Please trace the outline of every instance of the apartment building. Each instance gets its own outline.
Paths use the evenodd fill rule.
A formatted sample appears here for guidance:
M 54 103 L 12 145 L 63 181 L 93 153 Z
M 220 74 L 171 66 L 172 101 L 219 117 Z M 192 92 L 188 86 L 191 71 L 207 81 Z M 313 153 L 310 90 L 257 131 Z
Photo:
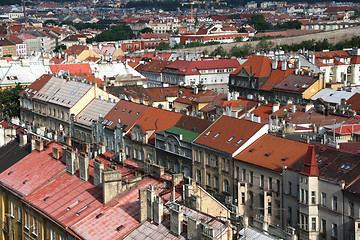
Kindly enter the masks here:
M 193 165 L 193 175 L 198 185 L 199 185 L 211 193 L 222 202 L 225 202 L 226 198 L 228 202 L 232 202 L 236 197 L 233 181 L 234 167 L 233 157 L 235 156 L 258 138 L 267 132 L 267 126 L 265 125 L 245 120 L 238 119 L 226 116 L 222 116 L 217 120 L 193 141 L 192 157 Z

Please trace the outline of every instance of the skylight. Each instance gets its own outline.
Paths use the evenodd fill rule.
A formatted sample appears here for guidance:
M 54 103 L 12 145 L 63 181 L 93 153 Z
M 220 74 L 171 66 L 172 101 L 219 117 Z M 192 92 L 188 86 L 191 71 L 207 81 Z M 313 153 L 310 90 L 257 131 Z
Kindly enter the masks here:
M 205 136 L 207 136 L 213 131 L 208 131 L 209 132 L 205 133 Z
M 75 207 L 76 205 L 80 203 L 80 201 L 76 201 L 76 202 L 70 205 L 67 209 L 68 211 Z
M 213 138 L 214 139 L 216 139 L 220 134 L 221 133 L 217 133 Z
M 351 169 L 352 167 L 352 165 L 350 164 L 344 163 L 346 164 L 344 164 L 339 168 L 342 170 L 346 170 L 347 171 Z
M 241 139 L 235 144 L 238 145 L 245 139 Z
M 228 143 L 232 141 L 234 138 L 235 137 L 232 137 L 227 140 Z

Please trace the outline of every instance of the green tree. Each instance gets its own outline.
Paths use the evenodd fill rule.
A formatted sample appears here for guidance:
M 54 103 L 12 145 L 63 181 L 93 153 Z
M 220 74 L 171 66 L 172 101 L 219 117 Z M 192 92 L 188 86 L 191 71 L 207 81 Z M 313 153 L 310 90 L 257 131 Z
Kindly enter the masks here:
M 180 43 L 176 43 L 173 47 L 173 49 L 179 49 L 184 48 L 184 45 L 183 44 L 179 42 Z
M 115 25 L 117 26 L 113 26 L 108 30 L 106 30 L 99 34 L 95 37 L 95 41 L 99 42 L 108 41 L 116 41 L 130 39 L 135 37 L 135 36 L 131 29 L 128 25 Z
M 170 48 L 170 47 L 169 43 L 165 42 L 160 42 L 159 46 L 157 47 L 156 48 L 156 49 L 161 51 L 164 50 L 169 50 Z
M 61 52 L 66 49 L 67 49 L 66 45 L 65 44 L 61 44 L 61 45 L 56 46 L 54 50 L 54 52 Z
M 243 57 L 249 56 L 253 50 L 251 44 L 247 43 L 241 47 L 235 46 L 230 50 L 230 55 L 233 56 L 240 58 Z
M 14 88 L 9 88 L 2 90 L 0 90 L 0 99 L 1 113 L 3 117 L 19 117 L 20 112 L 19 109 L 19 93 L 25 88 L 18 83 Z
M 142 33 L 153 33 L 153 29 L 149 28 L 150 27 L 146 27 L 144 28 L 139 32 Z
M 253 25 L 254 27 L 257 31 L 266 30 L 270 30 L 271 28 L 271 24 L 267 22 L 264 16 L 265 15 L 259 14 L 255 14 L 251 16 L 248 21 L 248 24 Z
M 257 48 L 258 50 L 269 51 L 272 49 L 273 49 L 274 45 L 275 44 L 271 41 L 267 41 L 263 39 L 264 40 L 262 40 L 258 43 Z
M 223 57 L 229 54 L 224 50 L 225 49 L 221 46 L 218 47 L 209 55 L 213 56 L 217 56 L 219 55 Z

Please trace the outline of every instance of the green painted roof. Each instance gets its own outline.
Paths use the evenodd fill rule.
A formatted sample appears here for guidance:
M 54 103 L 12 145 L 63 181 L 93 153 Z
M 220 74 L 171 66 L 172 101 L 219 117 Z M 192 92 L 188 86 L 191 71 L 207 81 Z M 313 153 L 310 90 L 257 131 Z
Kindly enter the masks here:
M 186 142 L 190 142 L 189 143 L 196 139 L 200 134 L 198 133 L 187 130 L 177 127 L 172 127 L 170 128 L 160 132 L 157 133 L 160 134 L 164 134 L 164 131 L 176 134 L 181 134 L 182 136 L 182 141 Z

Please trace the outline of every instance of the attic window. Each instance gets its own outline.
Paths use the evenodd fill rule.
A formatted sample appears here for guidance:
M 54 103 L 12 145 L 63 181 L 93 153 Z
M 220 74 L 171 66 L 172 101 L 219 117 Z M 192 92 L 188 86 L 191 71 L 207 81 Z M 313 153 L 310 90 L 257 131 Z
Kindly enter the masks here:
M 49 199 L 50 197 L 48 195 L 47 197 L 42 200 L 45 201 Z
M 103 213 L 100 213 L 96 215 L 95 218 L 97 219 L 101 217 L 102 215 L 103 217 Z
M 119 107 L 115 107 L 115 112 L 118 108 Z
M 207 136 L 213 131 L 208 131 L 209 132 L 205 133 L 205 136 Z
M 227 140 L 228 143 L 232 141 L 234 138 L 235 137 L 232 137 Z
M 191 129 L 194 131 L 198 128 L 195 126 Z
M 125 112 L 126 111 L 126 107 L 125 110 L 124 108 L 122 112 Z
M 184 121 L 181 125 L 181 127 L 184 127 L 185 125 Z
M 214 139 L 216 139 L 220 134 L 221 133 L 217 133 L 213 138 Z
M 68 211 L 75 207 L 76 205 L 80 203 L 80 201 L 76 201 L 76 202 L 70 205 L 67 209 Z
M 251 152 L 252 152 L 256 149 L 253 148 L 248 151 Z
M 272 87 L 275 87 L 276 85 L 277 84 L 273 84 Z
M 137 112 L 135 116 L 138 116 L 139 114 L 139 112 Z
M 183 98 L 181 99 L 185 99 L 186 97 L 186 95 L 185 95 L 181 97 Z
M 344 163 L 346 164 L 344 164 L 339 168 L 342 170 L 348 171 L 349 170 L 353 167 L 352 166 L 351 164 Z
M 264 156 L 270 156 L 272 154 L 269 152 L 264 154 L 266 155 Z
M 131 114 L 132 110 L 129 110 L 128 114 Z
M 26 180 L 22 183 L 25 184 L 26 184 L 27 181 L 28 183 L 28 180 Z
M 7 174 L 9 175 L 13 173 L 13 171 L 11 171 Z
M 283 161 L 284 161 L 288 159 L 288 157 L 285 157 L 280 160 Z

